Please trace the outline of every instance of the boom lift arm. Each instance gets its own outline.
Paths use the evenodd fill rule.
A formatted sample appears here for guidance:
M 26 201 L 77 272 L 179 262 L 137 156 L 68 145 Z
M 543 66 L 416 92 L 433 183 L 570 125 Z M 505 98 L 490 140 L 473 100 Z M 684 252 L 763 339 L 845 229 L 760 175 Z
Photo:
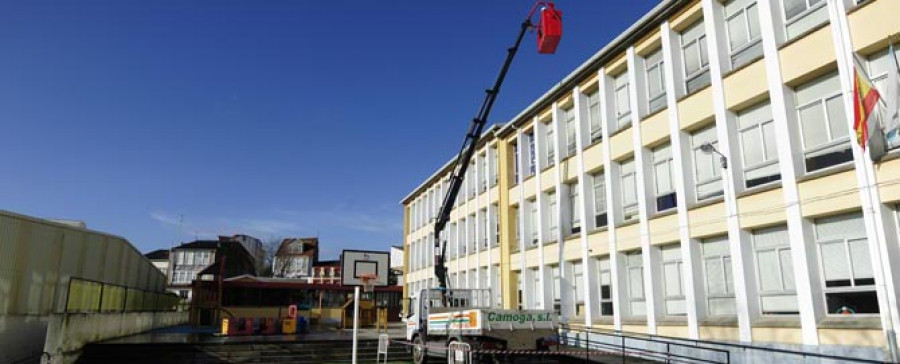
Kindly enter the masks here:
M 485 98 L 476 116 L 471 122 L 463 144 L 454 163 L 453 171 L 449 179 L 449 187 L 438 212 L 434 227 L 434 252 L 440 252 L 435 255 L 434 273 L 438 280 L 440 289 L 443 293 L 445 304 L 447 300 L 447 269 L 445 265 L 446 244 L 441 244 L 440 236 L 449 220 L 452 209 L 462 185 L 466 173 L 497 96 L 512 62 L 527 31 L 533 27 L 531 19 L 538 6 L 545 2 L 538 0 L 532 8 L 527 17 L 521 24 L 520 31 L 513 46 L 507 49 L 507 55 L 492 88 L 485 91 Z M 555 49 L 558 35 L 551 42 L 550 48 L 544 48 L 544 34 L 539 34 L 540 49 L 541 53 L 552 53 Z M 547 4 L 559 21 L 560 12 L 553 10 L 553 3 Z

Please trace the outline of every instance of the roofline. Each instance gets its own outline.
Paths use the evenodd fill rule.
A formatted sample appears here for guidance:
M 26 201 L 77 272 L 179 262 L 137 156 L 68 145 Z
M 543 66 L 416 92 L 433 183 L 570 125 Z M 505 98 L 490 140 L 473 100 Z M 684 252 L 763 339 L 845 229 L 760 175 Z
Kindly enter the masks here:
M 671 15 L 695 0 L 664 0 L 642 17 L 577 68 L 566 76 L 553 87 L 538 98 L 508 122 L 501 124 L 494 124 L 490 130 L 497 128 L 496 135 L 499 139 L 512 132 L 517 124 L 526 122 L 563 93 L 579 81 L 589 77 L 590 73 L 601 65 L 617 56 L 625 49 L 660 24 Z M 441 174 L 454 162 L 455 158 L 448 162 L 405 197 L 401 201 L 401 205 L 405 205 L 426 186 L 430 184 L 437 176 Z

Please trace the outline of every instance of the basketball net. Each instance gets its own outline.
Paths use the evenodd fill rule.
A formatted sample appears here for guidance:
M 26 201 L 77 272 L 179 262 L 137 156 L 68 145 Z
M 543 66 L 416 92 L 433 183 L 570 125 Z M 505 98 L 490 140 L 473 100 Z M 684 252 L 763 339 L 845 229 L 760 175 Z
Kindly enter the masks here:
M 378 277 L 377 274 L 364 274 L 359 277 L 363 284 L 363 292 L 370 293 L 374 292 L 375 283 Z

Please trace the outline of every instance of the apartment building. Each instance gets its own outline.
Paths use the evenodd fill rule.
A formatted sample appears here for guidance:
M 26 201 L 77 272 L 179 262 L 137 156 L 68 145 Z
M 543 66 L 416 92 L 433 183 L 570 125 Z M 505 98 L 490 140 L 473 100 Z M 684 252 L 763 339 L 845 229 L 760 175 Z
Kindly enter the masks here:
M 854 56 L 884 95 L 893 58 L 888 53 L 890 36 L 900 42 L 900 0 L 676 0 L 664 1 L 510 121 L 485 131 L 442 239 L 448 250 L 450 287 L 490 288 L 495 307 L 556 309 L 566 322 L 603 328 L 686 338 L 763 344 L 884 359 L 892 335 L 900 326 L 897 297 L 900 280 L 898 216 L 900 197 L 900 148 L 875 161 L 855 143 L 853 86 Z M 405 294 L 435 285 L 433 223 L 449 183 L 451 160 L 404 198 Z

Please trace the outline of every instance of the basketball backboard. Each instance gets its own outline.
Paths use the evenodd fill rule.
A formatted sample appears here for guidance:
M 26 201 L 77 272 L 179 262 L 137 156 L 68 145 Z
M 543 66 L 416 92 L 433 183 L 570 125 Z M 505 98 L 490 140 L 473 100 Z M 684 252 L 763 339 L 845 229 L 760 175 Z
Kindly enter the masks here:
M 368 274 L 377 274 L 374 286 L 388 286 L 388 280 L 390 261 L 390 256 L 389 252 L 350 250 L 343 250 L 341 257 L 341 277 L 342 285 L 357 286 L 362 286 L 363 282 L 361 276 Z

